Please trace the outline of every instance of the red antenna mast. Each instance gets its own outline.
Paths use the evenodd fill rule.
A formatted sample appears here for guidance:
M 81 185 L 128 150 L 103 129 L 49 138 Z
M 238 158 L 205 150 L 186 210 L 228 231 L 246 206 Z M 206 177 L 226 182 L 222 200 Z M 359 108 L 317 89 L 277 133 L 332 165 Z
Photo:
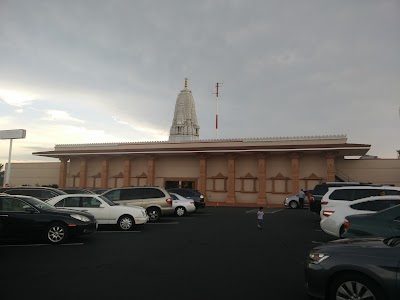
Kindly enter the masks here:
M 218 139 L 218 104 L 219 90 L 220 86 L 224 83 L 221 83 L 217 82 L 216 85 L 216 93 L 214 93 L 216 96 L 216 124 L 215 122 L 216 128 L 216 139 Z

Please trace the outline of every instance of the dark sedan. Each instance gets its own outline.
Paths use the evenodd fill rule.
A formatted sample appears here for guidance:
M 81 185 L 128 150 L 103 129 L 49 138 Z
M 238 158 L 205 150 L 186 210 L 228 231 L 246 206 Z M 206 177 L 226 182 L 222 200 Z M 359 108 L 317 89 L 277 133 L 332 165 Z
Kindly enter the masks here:
M 346 217 L 344 224 L 345 230 L 343 237 L 351 238 L 352 237 L 361 237 L 372 236 L 383 237 L 400 236 L 400 205 L 397 205 L 373 214 L 353 215 Z
M 188 199 L 194 200 L 196 209 L 203 208 L 205 208 L 205 203 L 204 196 L 197 190 L 192 189 L 188 188 L 171 188 L 166 190 L 169 192 L 174 193 L 175 193 L 180 195 Z
M 59 244 L 65 242 L 69 236 L 93 233 L 97 227 L 97 222 L 93 215 L 83 212 L 71 210 L 63 210 L 57 209 L 50 205 L 38 199 L 27 196 L 0 195 L 0 237 L 29 239 L 33 237 L 41 238 L 52 244 Z
M 373 300 L 392 299 L 399 299 L 400 291 L 400 272 L 399 268 L 400 258 L 400 237 L 386 239 L 382 238 L 346 239 L 333 241 L 315 248 L 310 251 L 305 268 L 306 288 L 309 295 L 315 298 L 333 300 L 369 299 Z

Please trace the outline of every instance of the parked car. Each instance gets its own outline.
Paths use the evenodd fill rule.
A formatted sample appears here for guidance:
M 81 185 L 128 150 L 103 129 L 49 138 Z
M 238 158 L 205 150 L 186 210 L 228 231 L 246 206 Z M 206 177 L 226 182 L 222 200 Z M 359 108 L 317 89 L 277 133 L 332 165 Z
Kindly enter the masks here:
M 299 207 L 299 199 L 298 194 L 285 198 L 284 203 L 285 207 L 287 207 L 295 209 Z M 308 196 L 310 192 L 311 196 L 313 194 L 313 190 L 304 190 L 305 195 L 306 195 L 304 199 L 304 205 L 307 206 L 310 204 L 309 198 Z
M 59 210 L 52 206 L 38 199 L 28 196 L 0 195 L 0 236 L 4 237 L 19 238 L 23 238 L 27 239 L 32 237 L 36 237 L 44 239 L 48 242 L 54 244 L 59 244 L 65 242 L 69 236 L 93 233 L 97 228 L 97 222 L 94 216 L 89 213 L 69 210 Z
M 175 212 L 172 206 L 172 202 L 171 198 L 169 194 L 164 188 L 156 187 L 126 187 L 124 188 L 116 188 L 109 190 L 102 194 L 103 196 L 112 201 L 121 205 L 134 206 L 140 206 L 146 209 L 148 216 L 149 214 L 150 221 L 158 221 L 162 215 L 171 215 Z
M 88 189 L 72 188 L 67 188 L 63 189 L 59 189 L 61 190 L 68 194 L 95 194 L 94 191 Z
M 347 216 L 344 222 L 345 232 L 343 233 L 343 237 L 351 238 L 358 237 L 365 237 L 370 236 L 383 237 L 400 236 L 400 204 L 381 211 L 374 214 L 364 215 L 357 215 Z
M 41 187 L 21 186 L 23 187 L 18 187 L 0 188 L 0 192 L 5 193 L 12 195 L 21 195 L 30 196 L 44 201 L 56 196 L 66 194 L 65 192 L 58 189 L 53 188 L 49 187 Z
M 309 253 L 305 266 L 306 290 L 310 296 L 320 299 L 334 300 L 343 299 L 354 299 L 395 300 L 399 299 L 400 291 L 400 237 L 386 239 L 380 238 L 346 239 L 336 240 L 319 246 L 312 249 Z
M 329 187 L 348 186 L 360 185 L 362 183 L 358 182 L 325 182 L 318 184 L 314 187 L 313 192 L 313 203 L 311 203 L 309 207 L 311 211 L 316 213 L 319 214 L 321 209 L 321 200 L 324 195 L 325 195 L 329 188 Z
M 67 208 L 87 212 L 94 215 L 99 224 L 116 224 L 120 230 L 127 231 L 133 229 L 135 225 L 142 225 L 148 222 L 149 218 L 144 208 L 137 206 L 130 206 L 116 205 L 115 203 L 100 195 L 92 194 L 71 194 L 67 195 L 60 195 L 48 200 L 47 203 L 59 208 Z
M 400 195 L 400 187 L 386 186 L 352 186 L 350 187 L 339 187 L 329 188 L 328 192 L 324 195 L 321 201 L 321 211 L 320 216 L 322 220 L 324 217 L 322 211 L 327 209 L 331 209 L 335 206 L 353 202 L 355 200 L 375 196 L 379 196 L 382 192 L 386 195 Z
M 196 208 L 194 200 L 188 199 L 178 194 L 173 193 L 169 193 L 173 202 L 172 205 L 173 209 L 175 210 L 175 214 L 178 216 L 183 216 L 188 213 L 196 212 Z
M 106 188 L 90 188 L 90 192 L 91 191 L 96 194 L 102 194 L 110 189 Z
M 371 197 L 360 199 L 341 205 L 336 206 L 332 208 L 328 207 L 328 208 L 321 210 L 324 217 L 320 222 L 321 229 L 326 233 L 337 237 L 341 237 L 345 230 L 344 226 L 344 222 L 346 217 L 351 215 L 366 214 L 372 214 L 387 208 L 398 205 L 400 204 L 400 196 L 380 196 L 376 197 Z
M 195 203 L 196 209 L 203 208 L 205 208 L 206 204 L 205 203 L 204 196 L 197 190 L 192 189 L 188 188 L 171 188 L 167 190 L 168 192 L 178 194 L 188 199 L 191 199 L 195 201 Z

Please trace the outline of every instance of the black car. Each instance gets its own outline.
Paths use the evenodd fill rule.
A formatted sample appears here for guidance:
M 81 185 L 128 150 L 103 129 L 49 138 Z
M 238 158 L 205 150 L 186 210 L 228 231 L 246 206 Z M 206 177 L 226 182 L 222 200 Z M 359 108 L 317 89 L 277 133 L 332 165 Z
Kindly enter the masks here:
M 315 248 L 310 251 L 305 267 L 306 289 L 309 295 L 316 298 L 332 300 L 343 299 L 373 299 L 377 300 L 388 299 L 398 300 L 400 295 L 400 271 L 399 267 L 400 259 L 400 237 L 394 237 L 392 238 L 378 238 L 346 239 L 333 241 Z
M 58 209 L 36 198 L 24 196 L 0 195 L 0 236 L 7 238 L 16 238 L 29 239 L 33 236 L 53 244 L 59 244 L 65 242 L 69 236 L 93 233 L 97 228 L 97 222 L 93 215 L 83 212 L 71 210 L 66 210 Z
M 195 201 L 195 205 L 196 209 L 203 208 L 205 208 L 206 205 L 205 204 L 204 196 L 197 190 L 192 189 L 188 188 L 170 188 L 172 189 L 167 189 L 168 192 L 175 193 L 180 195 L 188 199 L 191 199 Z
M 63 195 L 67 193 L 59 189 L 48 187 L 25 186 L 21 186 L 21 187 L 0 188 L 0 193 L 5 193 L 11 195 L 21 195 L 30 196 L 44 201 L 59 195 Z

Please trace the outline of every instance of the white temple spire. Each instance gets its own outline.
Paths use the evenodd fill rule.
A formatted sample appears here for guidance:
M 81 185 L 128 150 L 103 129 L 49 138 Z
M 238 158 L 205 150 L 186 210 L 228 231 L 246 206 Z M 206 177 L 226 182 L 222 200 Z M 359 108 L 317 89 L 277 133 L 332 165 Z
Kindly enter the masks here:
M 193 98 L 192 93 L 188 88 L 188 80 L 189 79 L 185 78 L 185 83 L 184 88 L 178 95 L 176 102 L 174 116 L 172 124 L 170 131 L 169 141 L 174 142 L 179 142 L 197 140 L 199 139 L 199 130 L 200 128 L 198 124 L 196 115 L 194 98 Z

